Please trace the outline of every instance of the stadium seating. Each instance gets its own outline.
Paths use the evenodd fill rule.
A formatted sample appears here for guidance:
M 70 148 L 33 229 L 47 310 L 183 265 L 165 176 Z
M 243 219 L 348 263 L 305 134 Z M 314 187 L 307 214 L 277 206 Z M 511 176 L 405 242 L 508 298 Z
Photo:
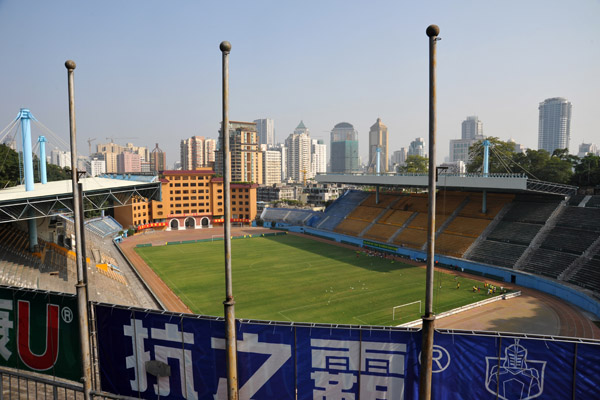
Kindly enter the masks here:
M 421 249 L 427 241 L 427 231 L 422 229 L 415 229 L 407 227 L 400 232 L 395 238 L 393 242 L 395 244 L 404 247 L 404 246 L 416 249 Z
M 394 225 L 398 227 L 402 226 L 415 212 L 409 211 L 393 210 L 393 209 L 387 211 L 378 221 L 379 224 Z
M 597 232 L 591 232 L 578 229 L 565 228 L 557 226 L 549 232 L 541 244 L 540 247 L 547 249 L 576 254 L 579 255 L 586 251 L 590 246 L 599 236 Z
M 489 193 L 486 197 L 486 213 L 482 213 L 483 198 L 481 193 L 469 194 L 469 201 L 458 214 L 459 216 L 473 218 L 492 219 L 509 203 L 514 199 L 514 195 Z
M 516 244 L 486 240 L 482 240 L 470 253 L 468 259 L 474 261 L 508 268 L 512 268 L 516 262 L 526 250 L 527 246 Z
M 85 222 L 86 229 L 102 238 L 107 236 L 116 234 L 124 228 L 113 218 L 109 216 L 104 216 L 106 217 L 89 220 Z
M 357 236 L 371 223 L 368 221 L 362 221 L 348 218 L 342 220 L 334 229 L 335 232 L 347 235 L 353 236 Z
M 569 282 L 594 291 L 600 294 L 600 258 L 593 257 L 588 259 L 582 264 L 580 268 L 568 281 Z
M 444 231 L 444 233 L 448 233 L 458 235 L 476 238 L 483 232 L 490 222 L 488 219 L 465 217 L 467 216 L 457 216 L 448 226 Z
M 375 240 L 382 242 L 386 242 L 399 230 L 399 226 L 380 224 L 374 224 L 362 237 Z
M 586 196 L 587 195 L 580 194 L 576 194 L 578 195 L 571 196 L 568 201 L 568 205 L 573 206 L 578 206 L 581 202 Z
M 348 214 L 347 218 L 365 221 L 371 222 L 376 219 L 377 216 L 382 213 L 382 208 L 367 206 L 359 205 L 352 211 Z
M 379 196 L 379 204 L 376 203 L 377 196 L 373 193 L 363 201 L 361 203 L 362 206 L 376 207 L 382 209 L 388 208 L 392 203 L 398 199 L 399 195 L 381 194 Z
M 507 221 L 503 219 L 494 228 L 487 237 L 487 240 L 492 240 L 523 245 L 529 245 L 543 225 L 527 223 Z
M 558 226 L 579 229 L 594 232 L 600 232 L 600 224 L 597 222 L 600 221 L 600 209 L 595 208 L 581 207 L 567 207 L 560 216 L 556 224 Z
M 574 260 L 578 258 L 577 255 L 544 249 L 539 248 L 534 250 L 529 256 L 523 268 L 525 271 L 529 272 L 554 278 L 556 279 L 561 273 L 569 267 Z
M 585 206 L 587 207 L 596 208 L 600 208 L 600 195 L 592 195 L 590 199 L 588 201 Z
M 350 212 L 370 195 L 368 192 L 350 190 L 335 201 L 327 208 L 323 214 L 321 219 L 319 220 L 310 219 L 310 226 L 320 229 L 332 231 Z
M 435 240 L 435 252 L 438 253 L 460 258 L 464 253 L 471 245 L 475 239 L 471 237 L 468 237 L 446 233 L 441 233 Z

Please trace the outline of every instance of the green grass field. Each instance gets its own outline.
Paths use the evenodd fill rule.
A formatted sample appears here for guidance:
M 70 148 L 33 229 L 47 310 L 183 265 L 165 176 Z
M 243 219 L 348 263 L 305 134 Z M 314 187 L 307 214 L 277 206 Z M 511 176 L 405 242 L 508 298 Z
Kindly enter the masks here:
M 419 304 L 407 306 L 396 311 L 396 319 L 392 320 L 392 307 L 420 300 L 424 311 L 425 303 L 425 269 L 390 260 L 365 255 L 354 250 L 291 235 L 276 236 L 232 240 L 232 263 L 236 318 L 327 323 L 381 325 L 395 325 L 420 318 Z M 142 258 L 196 314 L 222 316 L 225 296 L 224 269 L 224 241 L 135 248 Z M 435 273 L 434 312 L 438 313 L 488 298 L 483 289 L 483 282 L 460 278 L 440 272 Z M 481 292 L 473 293 L 473 285 L 482 287 Z

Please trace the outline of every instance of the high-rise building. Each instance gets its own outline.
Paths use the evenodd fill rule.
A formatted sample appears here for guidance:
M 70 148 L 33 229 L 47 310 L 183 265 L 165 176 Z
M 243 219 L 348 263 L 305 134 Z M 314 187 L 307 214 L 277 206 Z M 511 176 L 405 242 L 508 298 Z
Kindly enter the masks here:
M 379 117 L 376 122 L 370 129 L 369 136 L 369 161 L 368 168 L 369 172 L 377 172 L 377 160 L 378 158 L 377 153 L 379 148 L 379 172 L 388 172 L 388 130 L 387 126 L 382 123 Z
M 335 125 L 331 132 L 330 161 L 331 173 L 353 173 L 359 171 L 358 138 L 358 133 L 350 123 L 342 122 Z
M 263 152 L 263 185 L 271 185 L 281 183 L 281 152 L 274 149 L 270 150 L 264 149 Z M 267 145 L 262 145 L 265 147 Z
M 159 148 L 156 142 L 156 147 L 151 151 L 150 156 L 150 171 L 157 174 L 162 171 L 166 169 L 166 153 Z
M 408 157 L 408 152 L 406 148 L 402 147 L 399 151 L 395 151 L 392 156 L 392 165 L 403 165 L 406 161 L 407 155 Z
M 211 167 L 214 165 L 215 159 L 215 152 L 217 148 L 217 141 L 214 139 L 210 139 L 208 138 L 204 140 L 204 167 Z
M 483 123 L 479 120 L 477 116 L 468 116 L 462 123 L 462 132 L 461 139 L 474 139 L 479 136 L 483 136 Z
M 598 155 L 598 148 L 596 144 L 590 143 L 581 143 L 579 146 L 579 150 L 577 156 L 581 158 L 582 158 L 589 154 L 596 155 Z
M 469 116 L 462 122 L 461 131 L 461 139 L 451 139 L 449 145 L 449 162 L 453 163 L 461 161 L 465 164 L 469 162 L 469 150 L 472 145 L 486 138 L 483 133 L 483 123 L 479 120 L 477 116 Z
M 205 157 L 204 146 L 205 138 L 202 136 L 194 136 L 188 139 L 181 140 L 180 145 L 180 158 L 183 170 L 194 170 L 205 167 Z
M 104 143 L 96 145 L 96 154 L 93 156 L 100 156 L 105 159 L 107 173 L 118 173 L 117 156 L 123 152 L 127 152 L 138 155 L 140 159 L 140 162 L 149 160 L 149 153 L 147 148 L 143 146 L 135 146 L 131 143 L 128 143 L 124 146 L 117 144 L 111 141 L 110 143 Z
M 424 139 L 422 138 L 416 138 L 415 140 L 411 142 L 408 151 L 408 156 L 415 155 L 419 156 L 424 157 L 426 156 Z
M 117 155 L 117 173 L 122 174 L 126 173 L 141 172 L 141 158 L 139 154 L 128 151 L 124 151 Z
M 542 149 L 547 151 L 551 154 L 557 149 L 569 148 L 570 132 L 571 114 L 572 106 L 570 102 L 563 98 L 549 98 L 539 104 L 538 150 Z
M 312 139 L 311 169 L 312 169 L 311 175 L 314 176 L 320 173 L 327 173 L 327 155 L 326 146 L 323 140 L 319 139 Z
M 259 145 L 265 144 L 269 149 L 274 146 L 275 142 L 275 134 L 274 119 L 258 119 L 254 121 L 259 139 Z
M 66 151 L 62 151 L 57 148 L 56 148 L 51 151 L 50 155 L 51 159 L 50 163 L 56 165 L 60 166 L 61 168 L 70 167 L 71 165 L 71 153 Z
M 258 136 L 256 130 L 256 124 L 249 122 L 230 121 L 229 134 L 229 142 L 231 177 L 231 182 L 250 182 L 258 184 L 263 184 L 263 156 L 258 143 Z M 223 156 L 221 138 L 220 135 L 218 149 L 215 153 L 215 170 L 217 174 L 223 174 Z
M 281 181 L 285 181 L 288 179 L 287 168 L 287 148 L 284 143 L 279 143 L 275 146 L 275 150 L 279 151 L 281 155 Z
M 104 160 L 94 157 L 90 162 L 91 170 L 90 175 L 93 177 L 106 173 L 106 165 Z
M 293 133 L 289 135 L 285 142 L 285 146 L 287 149 L 287 155 L 286 159 L 287 163 L 287 177 L 297 182 L 301 182 L 306 178 L 312 178 L 311 159 L 311 139 L 307 129 L 301 121 L 300 123 Z

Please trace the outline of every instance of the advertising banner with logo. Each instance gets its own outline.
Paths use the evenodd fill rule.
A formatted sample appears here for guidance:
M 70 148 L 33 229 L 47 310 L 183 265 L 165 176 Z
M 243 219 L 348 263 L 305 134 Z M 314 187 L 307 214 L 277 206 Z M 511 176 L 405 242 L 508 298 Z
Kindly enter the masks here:
M 240 399 L 297 399 L 302 400 L 417 399 L 421 331 L 376 327 L 354 327 L 256 322 L 237 322 L 238 378 Z M 226 398 L 224 323 L 222 319 L 152 312 L 97 305 L 98 344 L 102 389 L 113 393 L 141 398 L 200 399 L 220 400 Z M 432 399 L 485 399 L 524 400 L 536 398 L 571 398 L 574 390 L 578 399 L 595 392 L 600 385 L 600 344 L 488 335 L 436 332 L 434 340 L 432 390 Z
M 24 289 L 0 288 L 0 365 L 13 368 L 41 373 L 76 381 L 80 381 L 82 373 L 77 307 L 76 296 L 55 294 Z

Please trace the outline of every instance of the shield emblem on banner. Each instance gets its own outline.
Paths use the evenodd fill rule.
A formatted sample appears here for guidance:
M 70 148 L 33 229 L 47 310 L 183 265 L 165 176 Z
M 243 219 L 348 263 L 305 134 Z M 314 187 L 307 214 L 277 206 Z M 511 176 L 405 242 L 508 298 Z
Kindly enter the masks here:
M 519 339 L 515 339 L 515 343 L 509 346 L 505 350 L 504 355 L 499 361 L 497 357 L 486 357 L 486 377 L 485 382 L 487 391 L 495 395 L 498 392 L 498 399 L 509 400 L 526 400 L 535 398 L 539 396 L 543 393 L 544 374 L 546 361 L 532 360 L 527 359 L 527 349 L 523 346 L 519 344 Z

